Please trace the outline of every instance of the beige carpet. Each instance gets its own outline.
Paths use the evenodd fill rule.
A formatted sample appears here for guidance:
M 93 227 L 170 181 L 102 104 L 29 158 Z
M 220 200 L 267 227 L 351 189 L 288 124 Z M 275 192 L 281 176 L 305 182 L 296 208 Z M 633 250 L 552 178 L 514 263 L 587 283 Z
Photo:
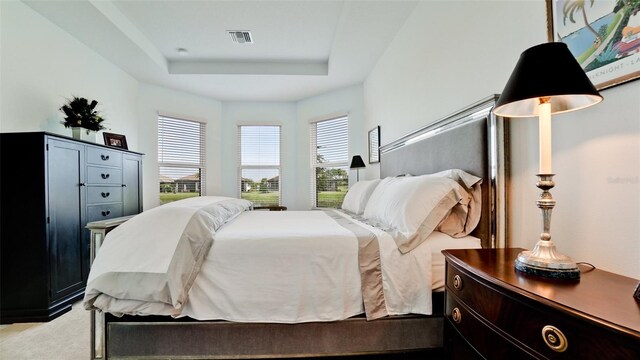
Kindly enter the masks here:
M 31 323 L 4 325 L 0 325 L 0 360 L 85 360 L 90 358 L 90 313 L 83 308 L 81 302 L 77 302 L 71 311 L 48 323 Z M 440 360 L 444 359 L 440 349 L 430 352 L 414 352 L 414 353 L 374 356 L 316 358 L 316 360 L 414 360 L 423 359 Z
M 47 323 L 31 323 L 4 325 L 0 326 L 0 360 L 16 360 L 20 359 L 39 360 L 85 360 L 90 358 L 90 313 L 82 308 L 82 304 L 78 301 L 71 311 Z

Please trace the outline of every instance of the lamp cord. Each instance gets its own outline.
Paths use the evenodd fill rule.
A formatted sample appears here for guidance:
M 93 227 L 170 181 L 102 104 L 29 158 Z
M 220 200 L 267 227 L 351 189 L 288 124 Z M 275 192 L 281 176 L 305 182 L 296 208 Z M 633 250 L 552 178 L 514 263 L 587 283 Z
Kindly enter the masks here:
M 593 264 L 585 262 L 579 262 L 575 263 L 578 265 L 583 265 L 591 267 L 590 268 L 590 269 L 583 271 L 581 270 L 582 273 L 586 273 L 595 270 L 596 268 Z

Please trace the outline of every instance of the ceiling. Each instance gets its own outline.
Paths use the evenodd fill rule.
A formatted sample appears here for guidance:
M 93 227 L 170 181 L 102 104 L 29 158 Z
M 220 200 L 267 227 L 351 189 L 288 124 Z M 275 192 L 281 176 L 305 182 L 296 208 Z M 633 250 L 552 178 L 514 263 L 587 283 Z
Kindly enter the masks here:
M 85 1 L 24 1 L 27 5 L 140 81 L 225 101 L 294 101 L 363 82 L 416 5 L 414 1 L 194 1 L 120 1 L 89 0 Z M 254 44 L 234 44 L 227 30 L 250 30 Z M 182 48 L 188 52 L 183 56 L 177 51 Z

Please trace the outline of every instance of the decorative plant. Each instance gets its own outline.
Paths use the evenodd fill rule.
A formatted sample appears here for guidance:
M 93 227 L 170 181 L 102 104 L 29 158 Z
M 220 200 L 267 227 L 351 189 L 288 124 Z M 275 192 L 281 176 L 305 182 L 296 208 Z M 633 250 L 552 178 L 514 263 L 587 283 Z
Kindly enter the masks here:
M 66 115 L 62 124 L 66 127 L 81 127 L 85 129 L 93 131 L 97 131 L 107 128 L 101 124 L 104 120 L 95 109 L 98 103 L 95 99 L 90 102 L 85 98 L 76 97 L 75 96 L 59 109 Z

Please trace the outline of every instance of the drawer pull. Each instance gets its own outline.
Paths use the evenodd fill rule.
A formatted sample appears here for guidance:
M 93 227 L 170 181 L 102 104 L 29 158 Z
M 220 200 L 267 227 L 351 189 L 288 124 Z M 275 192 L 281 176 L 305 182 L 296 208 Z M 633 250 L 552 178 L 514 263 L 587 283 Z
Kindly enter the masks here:
M 456 290 L 460 290 L 462 287 L 462 280 L 460 276 L 459 275 L 455 275 L 453 281 L 453 285 Z
M 106 198 L 110 196 L 110 193 L 108 192 L 104 193 L 106 192 L 102 192 L 101 195 L 103 198 Z
M 459 324 L 461 321 L 462 316 L 461 312 L 458 307 L 455 307 L 452 311 L 452 317 L 454 321 L 454 322 Z
M 102 154 L 100 155 L 102 160 L 105 161 L 109 160 L 110 156 L 109 158 L 109 155 L 106 155 Z
M 106 173 L 108 174 L 103 174 L 105 173 L 101 174 L 102 179 L 106 179 L 105 180 L 109 178 L 110 176 L 110 174 Z
M 563 352 L 567 349 L 568 345 L 567 339 L 563 333 L 557 328 L 551 325 L 543 326 L 542 332 L 542 336 L 547 346 L 551 349 L 557 352 Z
M 103 211 L 101 212 L 103 216 L 107 216 L 110 215 L 110 210 L 106 210 L 108 211 Z

